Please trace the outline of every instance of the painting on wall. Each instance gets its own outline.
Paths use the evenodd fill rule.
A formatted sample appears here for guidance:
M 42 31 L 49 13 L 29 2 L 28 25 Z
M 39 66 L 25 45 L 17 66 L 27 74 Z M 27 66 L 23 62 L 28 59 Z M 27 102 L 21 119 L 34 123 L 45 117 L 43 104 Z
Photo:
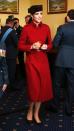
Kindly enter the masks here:
M 19 0 L 0 0 L 0 13 L 11 14 L 18 14 L 19 12 Z
M 47 0 L 47 13 L 49 14 L 62 13 L 66 13 L 67 11 L 67 0 Z

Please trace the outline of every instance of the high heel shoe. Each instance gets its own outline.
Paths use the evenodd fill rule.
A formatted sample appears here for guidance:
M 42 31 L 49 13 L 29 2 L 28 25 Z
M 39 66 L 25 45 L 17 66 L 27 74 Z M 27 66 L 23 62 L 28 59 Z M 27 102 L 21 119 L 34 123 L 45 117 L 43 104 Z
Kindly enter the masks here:
M 26 121 L 29 125 L 30 124 L 33 122 L 33 119 L 28 117 L 27 115 L 26 120 Z
M 40 122 L 39 120 L 38 122 L 34 116 L 34 120 L 35 124 L 40 125 L 42 124 L 42 120 L 40 118 Z
M 38 122 L 34 119 L 35 124 L 38 125 L 42 125 L 42 121 Z
M 30 120 L 26 119 L 26 122 L 29 124 L 33 123 L 33 120 Z
M 41 122 L 37 122 L 35 119 L 35 122 L 34 120 L 35 124 L 40 125 L 43 123 Z

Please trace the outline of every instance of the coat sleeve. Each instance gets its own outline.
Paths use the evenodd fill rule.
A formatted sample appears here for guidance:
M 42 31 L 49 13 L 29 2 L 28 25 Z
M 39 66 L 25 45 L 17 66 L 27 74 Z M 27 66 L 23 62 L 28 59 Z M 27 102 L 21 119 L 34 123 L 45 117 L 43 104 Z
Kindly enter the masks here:
M 59 46 L 61 43 L 62 36 L 63 34 L 62 30 L 62 26 L 59 26 L 57 29 L 56 35 L 55 36 L 53 40 L 53 47 L 55 47 L 55 48 Z
M 27 38 L 28 40 L 26 28 L 24 27 L 21 33 L 20 38 L 18 44 L 18 49 L 22 51 L 30 51 L 31 49 L 31 45 L 27 43 Z
M 48 26 L 47 33 L 47 38 L 46 42 L 47 46 L 47 51 L 49 51 L 52 47 L 52 46 L 51 33 L 50 28 Z

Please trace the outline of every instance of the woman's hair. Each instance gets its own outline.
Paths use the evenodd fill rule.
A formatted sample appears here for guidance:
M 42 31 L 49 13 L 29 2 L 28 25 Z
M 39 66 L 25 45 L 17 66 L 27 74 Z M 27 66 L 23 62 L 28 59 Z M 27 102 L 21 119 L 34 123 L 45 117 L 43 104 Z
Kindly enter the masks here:
M 32 22 L 32 18 L 31 16 L 28 22 L 28 24 Z
M 43 11 L 43 6 L 41 5 L 35 5 L 31 6 L 28 10 L 28 13 L 32 14 L 32 16 L 35 12 L 42 11 Z

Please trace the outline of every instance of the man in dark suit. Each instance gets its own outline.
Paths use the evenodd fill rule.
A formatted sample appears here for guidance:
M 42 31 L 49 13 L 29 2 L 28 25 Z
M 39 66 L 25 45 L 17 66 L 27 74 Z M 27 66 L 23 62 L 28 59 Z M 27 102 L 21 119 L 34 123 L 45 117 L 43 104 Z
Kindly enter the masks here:
M 7 37 L 5 41 L 6 47 L 6 60 L 8 68 L 8 72 L 9 82 L 9 87 L 12 91 L 14 88 L 14 91 L 16 87 L 15 86 L 15 80 L 16 66 L 16 60 L 18 51 L 17 50 L 18 38 L 16 34 L 16 31 L 12 29 L 12 30 L 8 36 Z M 1 39 L 3 35 L 9 28 L 13 28 L 14 23 L 13 19 L 9 18 L 7 18 L 6 21 L 6 25 L 2 28 L 1 33 L 0 39 Z
M 20 51 L 18 49 L 19 75 L 17 76 L 17 78 L 24 78 L 25 77 L 25 73 L 24 72 L 25 72 L 25 68 L 24 68 L 24 52 L 23 51 Z M 24 27 L 20 26 L 20 24 L 19 24 L 19 19 L 18 18 L 14 18 L 14 29 L 16 32 L 18 39 L 19 40 L 22 29 Z M 17 74 L 18 74 L 18 73 Z
M 60 101 L 60 88 L 64 81 L 64 80 L 66 81 L 65 94 L 65 110 L 67 114 L 67 115 L 71 115 L 72 111 L 72 103 L 74 95 L 74 9 L 72 9 L 68 11 L 67 16 L 67 21 L 68 21 L 67 23 L 62 25 L 58 27 L 57 32 L 53 41 L 53 44 L 55 48 L 58 48 L 58 51 L 55 63 L 55 65 L 54 80 L 53 84 L 55 96 L 55 103 L 58 109 Z

